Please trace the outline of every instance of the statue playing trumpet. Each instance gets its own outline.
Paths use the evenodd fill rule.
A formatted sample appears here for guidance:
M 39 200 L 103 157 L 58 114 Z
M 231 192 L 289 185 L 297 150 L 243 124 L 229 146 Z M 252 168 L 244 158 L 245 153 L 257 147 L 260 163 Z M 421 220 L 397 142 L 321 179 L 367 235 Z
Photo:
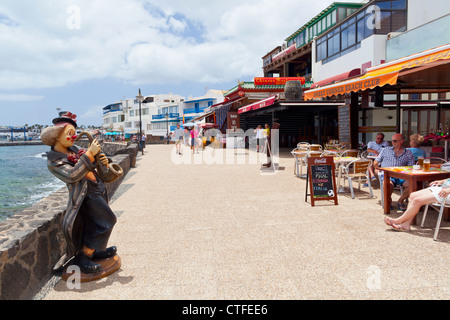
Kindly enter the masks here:
M 101 153 L 101 147 L 98 141 L 86 132 L 82 132 L 77 138 L 76 133 L 76 116 L 68 112 L 60 117 L 53 119 L 54 126 L 44 129 L 41 135 L 41 140 L 47 145 L 52 146 L 47 155 L 49 169 L 52 174 L 66 183 L 69 193 L 69 199 L 63 221 L 63 230 L 67 243 L 67 254 L 64 261 L 67 261 L 73 257 L 71 264 L 77 265 L 84 274 L 92 274 L 102 272 L 102 264 L 98 262 L 116 256 L 117 247 L 106 247 L 117 218 L 108 205 L 108 196 L 105 183 L 114 181 L 123 174 L 122 168 L 116 164 L 111 163 L 104 153 Z M 87 135 L 90 143 L 87 150 L 77 148 L 73 143 L 83 135 Z

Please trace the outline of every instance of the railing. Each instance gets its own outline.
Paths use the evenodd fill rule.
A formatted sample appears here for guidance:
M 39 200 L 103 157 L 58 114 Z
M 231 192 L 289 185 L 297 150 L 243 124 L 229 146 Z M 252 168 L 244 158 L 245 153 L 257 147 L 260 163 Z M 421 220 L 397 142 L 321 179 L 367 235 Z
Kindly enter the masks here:
M 120 112 L 118 111 L 122 112 L 123 110 L 124 109 L 120 109 L 118 110 L 105 110 L 103 111 L 103 115 L 104 115 L 110 112 Z
M 152 115 L 152 120 L 166 119 L 165 118 L 166 114 L 160 114 L 156 115 Z M 173 118 L 177 118 L 179 117 L 179 113 L 168 113 L 168 117 L 169 119 Z
M 208 107 L 200 107 L 198 108 L 188 108 L 183 110 L 184 114 L 195 113 L 199 113 L 204 112 L 204 110 Z

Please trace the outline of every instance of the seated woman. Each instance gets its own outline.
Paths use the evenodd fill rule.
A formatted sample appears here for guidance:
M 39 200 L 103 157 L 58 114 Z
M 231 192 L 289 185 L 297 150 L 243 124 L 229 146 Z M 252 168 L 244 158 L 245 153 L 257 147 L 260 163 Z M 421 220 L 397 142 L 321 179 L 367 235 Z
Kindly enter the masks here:
M 406 148 L 409 150 L 413 153 L 415 161 L 417 162 L 419 157 L 419 156 L 426 157 L 426 152 L 422 149 L 420 147 L 424 140 L 424 137 L 419 134 L 414 134 L 410 136 L 410 148 Z
M 446 197 L 450 194 L 450 179 L 446 179 L 442 180 L 438 180 L 430 183 L 430 187 L 411 193 L 409 197 L 409 202 L 406 210 L 400 217 L 393 219 L 386 217 L 384 218 L 384 222 L 396 230 L 401 231 L 410 231 L 410 226 L 414 218 L 417 214 L 422 206 L 428 204 L 439 202 L 442 203 Z M 447 200 L 447 204 L 450 204 L 450 196 Z

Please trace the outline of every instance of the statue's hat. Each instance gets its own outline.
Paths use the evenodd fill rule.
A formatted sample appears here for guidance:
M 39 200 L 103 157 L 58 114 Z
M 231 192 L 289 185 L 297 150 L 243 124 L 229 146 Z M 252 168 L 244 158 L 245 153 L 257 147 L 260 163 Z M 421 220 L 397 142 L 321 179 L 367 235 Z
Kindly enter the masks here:
M 65 113 L 59 117 L 52 120 L 52 123 L 55 125 L 63 125 L 68 123 L 72 124 L 75 128 L 77 128 L 76 117 L 76 115 L 69 112 L 67 112 Z

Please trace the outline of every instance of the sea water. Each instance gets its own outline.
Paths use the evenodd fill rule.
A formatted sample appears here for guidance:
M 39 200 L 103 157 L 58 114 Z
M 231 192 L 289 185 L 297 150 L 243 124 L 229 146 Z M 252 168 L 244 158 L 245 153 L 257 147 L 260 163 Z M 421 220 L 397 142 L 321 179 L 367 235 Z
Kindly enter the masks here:
M 0 221 L 5 219 L 37 202 L 66 185 L 50 173 L 47 167 L 47 160 L 45 153 L 50 150 L 50 147 L 43 145 L 28 145 L 24 146 L 0 146 Z

